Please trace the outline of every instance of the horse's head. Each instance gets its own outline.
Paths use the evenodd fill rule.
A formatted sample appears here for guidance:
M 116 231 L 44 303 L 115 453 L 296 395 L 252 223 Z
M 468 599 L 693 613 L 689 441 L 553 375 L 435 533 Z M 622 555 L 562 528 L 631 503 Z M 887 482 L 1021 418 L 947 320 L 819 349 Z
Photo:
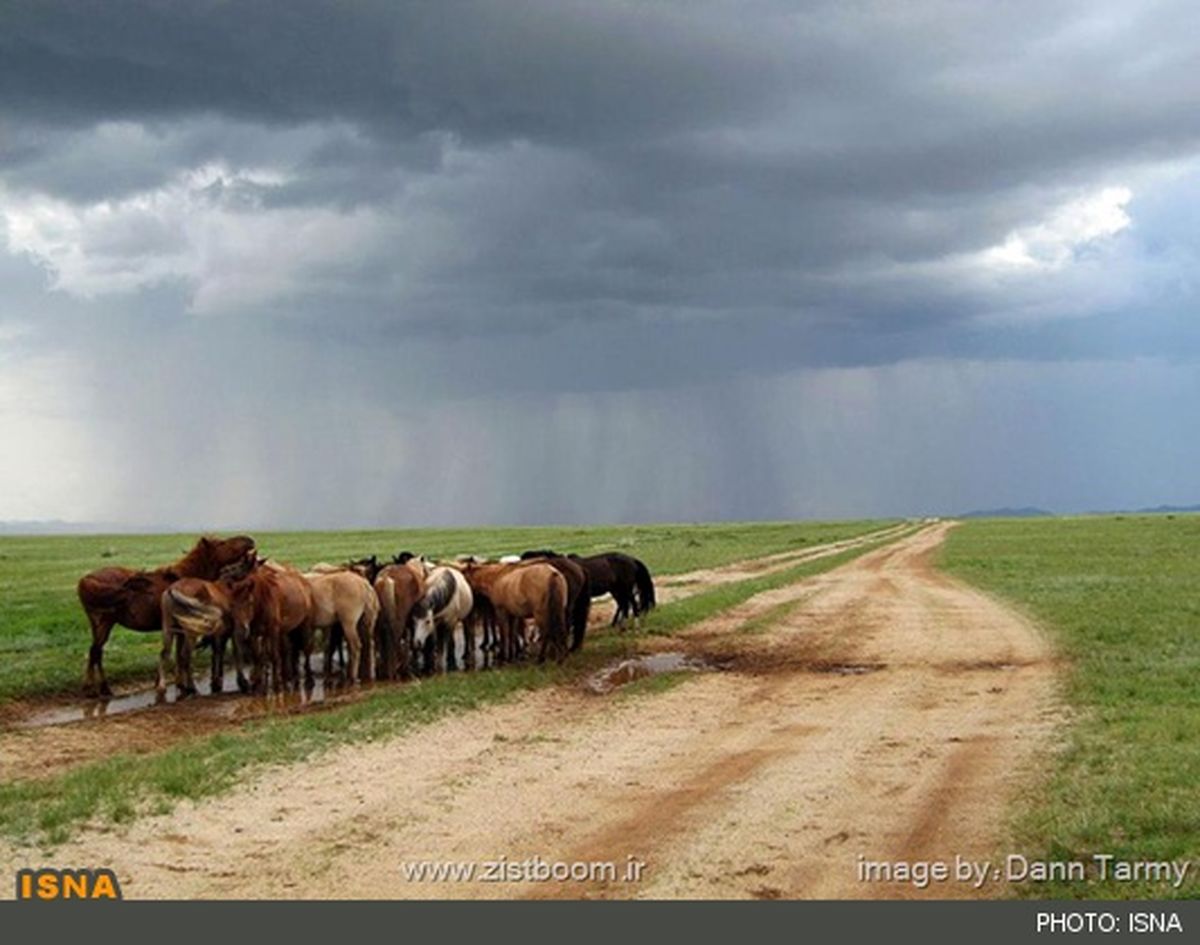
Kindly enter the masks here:
M 373 555 L 348 562 L 347 568 L 372 582 L 378 574 L 381 568 L 376 555 Z
M 257 582 L 262 579 L 255 568 L 229 585 L 231 603 L 230 608 L 230 617 L 236 637 L 244 642 L 249 637 L 252 623 L 257 613 Z
M 434 615 L 432 609 L 419 602 L 411 610 L 411 617 L 413 628 L 413 635 L 414 647 L 419 649 L 434 634 L 435 628 Z

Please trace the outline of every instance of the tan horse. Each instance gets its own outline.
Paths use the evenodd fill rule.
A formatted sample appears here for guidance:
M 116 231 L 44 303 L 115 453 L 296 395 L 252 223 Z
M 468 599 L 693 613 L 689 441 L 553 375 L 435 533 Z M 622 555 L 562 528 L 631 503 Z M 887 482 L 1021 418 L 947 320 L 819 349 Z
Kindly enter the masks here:
M 165 697 L 167 672 L 171 646 L 174 641 L 176 653 L 175 679 L 179 699 L 197 692 L 191 666 L 191 658 L 197 640 L 208 638 L 212 642 L 211 692 L 222 692 L 224 680 L 224 654 L 228 641 L 234 637 L 233 598 L 228 582 L 214 582 L 196 578 L 185 578 L 176 582 L 162 595 L 162 642 L 156 686 L 160 701 Z M 241 643 L 234 639 L 234 654 L 238 687 L 244 692 L 250 689 L 244 674 Z
M 387 565 L 379 571 L 374 582 L 374 588 L 381 606 L 381 619 L 377 625 L 376 639 L 380 654 L 380 672 L 383 678 L 407 677 L 411 671 L 412 647 L 412 619 L 415 607 L 425 594 L 425 567 L 415 558 L 403 563 Z
M 311 667 L 313 595 L 309 584 L 298 571 L 269 561 L 260 565 L 244 578 L 230 585 L 235 645 L 247 646 L 254 658 L 252 689 L 257 692 L 265 692 L 270 681 L 278 691 L 298 676 L 298 659 L 302 652 L 305 659 L 305 684 L 311 686 L 313 682 Z
M 374 676 L 375 653 L 375 630 L 380 611 L 380 602 L 371 583 L 359 574 L 348 570 L 341 569 L 328 572 L 308 572 L 304 575 L 312 594 L 312 628 L 325 631 L 325 672 L 328 679 L 332 672 L 333 653 L 336 643 L 336 631 L 340 630 L 349 648 L 348 680 L 369 680 Z
M 501 635 L 502 649 L 510 657 L 515 655 L 515 638 L 523 629 L 525 620 L 530 620 L 539 628 L 541 642 L 538 661 L 543 663 L 549 651 L 553 649 L 556 660 L 561 662 L 567 654 L 567 584 L 562 574 L 551 565 L 537 560 L 522 564 L 468 564 L 463 567 L 463 573 L 478 595 L 487 600 L 495 612 Z
M 162 625 L 161 604 L 162 596 L 169 586 L 181 578 L 194 577 L 216 580 L 226 568 L 252 567 L 254 561 L 255 543 L 249 536 L 237 536 L 227 539 L 205 536 L 182 558 L 162 568 L 140 571 L 122 567 L 105 567 L 84 575 L 78 583 L 77 592 L 90 624 L 92 639 L 84 685 L 85 694 L 108 696 L 112 694 L 103 671 L 103 650 L 115 624 L 140 632 L 158 631 Z

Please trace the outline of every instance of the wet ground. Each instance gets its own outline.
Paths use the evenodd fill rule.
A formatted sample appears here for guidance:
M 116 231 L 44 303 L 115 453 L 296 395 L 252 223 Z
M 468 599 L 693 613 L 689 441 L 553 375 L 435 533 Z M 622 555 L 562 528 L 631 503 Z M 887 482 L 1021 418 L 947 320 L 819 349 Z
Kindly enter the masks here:
M 606 694 L 635 681 L 657 675 L 686 671 L 701 671 L 715 669 L 712 664 L 700 657 L 680 652 L 659 652 L 621 661 L 605 668 L 589 678 L 586 684 L 588 690 L 597 694 Z

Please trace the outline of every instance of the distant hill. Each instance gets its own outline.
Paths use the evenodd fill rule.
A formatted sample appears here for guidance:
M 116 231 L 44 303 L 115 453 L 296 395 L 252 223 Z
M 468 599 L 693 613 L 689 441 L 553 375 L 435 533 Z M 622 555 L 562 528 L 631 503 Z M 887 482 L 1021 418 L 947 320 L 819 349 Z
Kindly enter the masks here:
M 1200 512 L 1200 505 L 1176 506 L 1178 505 L 1161 505 L 1154 507 L 1143 508 L 1136 510 L 1139 514 L 1178 513 L 1195 513 Z
M 1021 507 L 1017 508 L 1006 507 L 988 510 L 973 510 L 956 517 L 961 518 L 1018 518 L 1051 517 L 1056 513 L 1034 507 Z

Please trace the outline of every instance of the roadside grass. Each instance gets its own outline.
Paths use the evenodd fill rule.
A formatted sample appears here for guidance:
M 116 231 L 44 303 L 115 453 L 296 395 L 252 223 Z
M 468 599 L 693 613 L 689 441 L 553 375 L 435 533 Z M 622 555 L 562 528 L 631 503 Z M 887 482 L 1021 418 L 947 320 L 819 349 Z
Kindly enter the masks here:
M 468 553 L 496 556 L 539 546 L 587 554 L 605 550 L 622 550 L 642 558 L 655 574 L 668 575 L 854 537 L 892 523 L 879 521 L 848 522 L 748 523 L 532 528 L 441 529 L 372 531 L 259 533 L 256 537 L 261 553 L 305 568 L 319 561 L 339 562 L 375 553 L 385 557 L 408 548 L 440 559 Z M 0 704 L 14 698 L 79 691 L 90 638 L 87 624 L 75 594 L 76 580 L 91 569 L 116 564 L 137 567 L 157 566 L 178 558 L 194 542 L 196 535 L 98 536 L 0 537 Z M 158 648 L 157 634 L 135 634 L 118 626 L 105 649 L 105 669 L 112 684 L 152 677 Z
M 392 736 L 451 714 L 469 711 L 545 686 L 576 683 L 608 663 L 635 655 L 638 638 L 650 635 L 668 636 L 764 591 L 831 569 L 900 536 L 896 535 L 777 573 L 727 585 L 715 591 L 660 606 L 647 617 L 640 632 L 591 634 L 584 649 L 561 666 L 526 665 L 436 677 L 409 684 L 381 684 L 357 701 L 329 709 L 256 719 L 220 734 L 184 741 L 154 755 L 120 755 L 49 778 L 0 784 L 0 833 L 21 842 L 35 842 L 51 847 L 65 841 L 84 823 L 123 823 L 143 813 L 168 813 L 181 799 L 197 800 L 224 792 L 266 765 L 297 763 L 330 748 Z M 649 695 L 675 687 L 696 673 L 665 673 L 624 687 L 624 697 Z
M 1015 894 L 1040 898 L 1196 898 L 1200 890 L 1200 515 L 1057 518 L 1053 519 L 969 521 L 950 531 L 941 563 L 950 572 L 1016 603 L 1044 625 L 1069 663 L 1064 694 L 1076 717 L 1060 754 L 1049 759 L 1046 782 L 1023 801 L 1012 828 L 1016 850 L 1032 860 L 1090 860 L 1094 854 L 1111 854 L 1122 860 L 1192 860 L 1189 880 L 1179 889 L 1153 882 L 1058 881 L 1018 886 Z

